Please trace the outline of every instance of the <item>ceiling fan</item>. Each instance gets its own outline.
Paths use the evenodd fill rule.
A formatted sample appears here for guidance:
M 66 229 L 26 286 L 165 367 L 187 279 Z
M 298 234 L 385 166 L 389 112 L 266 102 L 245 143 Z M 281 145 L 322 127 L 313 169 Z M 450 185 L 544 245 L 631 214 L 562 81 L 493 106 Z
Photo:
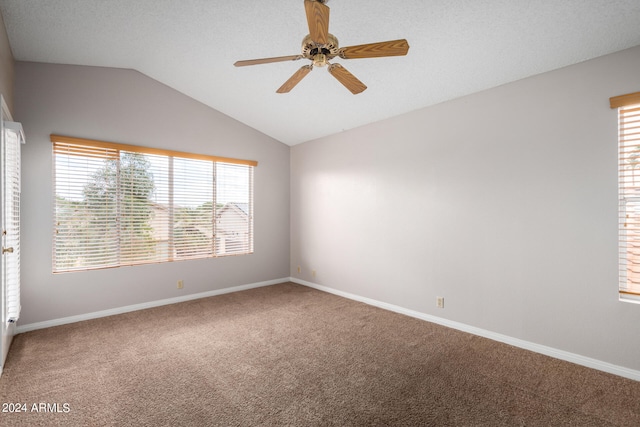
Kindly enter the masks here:
M 407 40 L 403 39 L 374 43 L 358 45 L 340 48 L 336 37 L 328 32 L 330 8 L 325 4 L 328 0 L 304 0 L 306 14 L 309 30 L 309 34 L 302 39 L 302 54 L 296 55 L 238 61 L 233 65 L 237 67 L 287 61 L 293 61 L 305 58 L 310 60 L 311 64 L 303 66 L 286 81 L 276 92 L 281 93 L 288 93 L 315 67 L 322 67 L 327 66 L 329 73 L 354 94 L 362 93 L 367 87 L 344 67 L 337 63 L 328 62 L 337 57 L 344 59 L 368 58 L 406 55 L 409 48 Z

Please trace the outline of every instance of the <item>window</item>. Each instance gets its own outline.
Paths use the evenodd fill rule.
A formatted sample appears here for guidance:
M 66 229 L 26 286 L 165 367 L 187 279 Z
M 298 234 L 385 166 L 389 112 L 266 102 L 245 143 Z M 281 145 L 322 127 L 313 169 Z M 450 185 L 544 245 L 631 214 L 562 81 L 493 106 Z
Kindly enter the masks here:
M 640 301 L 640 92 L 611 98 L 611 108 L 618 108 L 619 138 L 619 263 L 620 268 L 619 279 L 619 290 L 621 299 Z
M 102 142 L 52 135 L 53 151 L 54 218 L 53 269 L 55 273 L 73 271 L 253 253 L 253 170 L 257 162 Z

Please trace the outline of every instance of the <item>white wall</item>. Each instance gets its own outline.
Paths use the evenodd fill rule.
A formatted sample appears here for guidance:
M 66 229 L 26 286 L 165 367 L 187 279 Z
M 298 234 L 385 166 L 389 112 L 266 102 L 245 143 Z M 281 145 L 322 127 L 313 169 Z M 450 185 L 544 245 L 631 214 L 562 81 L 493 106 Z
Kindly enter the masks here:
M 0 13 L 0 93 L 4 98 L 13 115 L 13 102 L 14 80 L 14 60 L 5 27 L 2 15 Z
M 22 238 L 22 325 L 214 290 L 289 277 L 289 147 L 133 70 L 16 62 L 15 118 L 23 123 L 27 140 L 23 149 Z M 52 211 L 53 207 L 51 133 L 86 138 L 253 160 L 260 162 L 255 172 L 255 253 L 251 255 L 120 268 L 88 272 L 52 274 Z M 175 289 L 178 278 L 184 280 L 184 290 Z
M 617 115 L 608 105 L 608 97 L 640 90 L 640 47 L 637 47 L 407 114 L 350 131 L 291 147 L 291 276 L 341 291 L 635 370 L 640 370 L 640 305 L 617 301 Z M 436 296 L 445 296 L 445 309 L 436 309 Z

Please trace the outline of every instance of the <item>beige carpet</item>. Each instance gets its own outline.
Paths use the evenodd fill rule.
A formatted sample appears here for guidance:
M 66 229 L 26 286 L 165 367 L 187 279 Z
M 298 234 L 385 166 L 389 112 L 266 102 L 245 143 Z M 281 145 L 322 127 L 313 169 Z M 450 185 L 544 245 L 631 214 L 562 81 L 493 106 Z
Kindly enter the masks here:
M 26 412 L 0 413 L 0 426 L 275 426 L 567 426 L 640 426 L 640 383 L 596 371 L 290 283 L 267 287 L 26 333 L 16 336 L 0 384 L 0 403 L 25 404 Z

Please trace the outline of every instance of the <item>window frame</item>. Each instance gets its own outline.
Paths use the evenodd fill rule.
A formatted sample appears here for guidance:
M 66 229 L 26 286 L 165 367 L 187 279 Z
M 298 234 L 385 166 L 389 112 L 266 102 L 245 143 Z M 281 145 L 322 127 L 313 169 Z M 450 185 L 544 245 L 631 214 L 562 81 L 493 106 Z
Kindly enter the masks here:
M 52 134 L 50 138 L 52 143 L 53 171 L 53 217 L 52 270 L 53 274 L 137 265 L 253 254 L 254 249 L 254 224 L 253 207 L 254 171 L 257 161 L 193 153 L 64 136 Z M 112 258 L 106 255 L 102 264 L 95 265 L 85 262 L 72 266 L 64 265 L 57 255 L 60 244 L 65 243 L 64 237 L 59 235 L 61 219 L 59 209 L 70 202 L 65 198 L 59 199 L 57 183 L 66 179 L 73 179 L 73 167 L 62 174 L 56 167 L 58 156 L 65 155 L 88 161 L 95 158 L 96 149 L 106 153 L 98 155 L 97 165 L 102 159 L 107 169 L 107 160 L 114 161 L 115 185 L 110 187 L 115 190 L 115 211 L 109 211 L 114 218 L 118 231 L 111 241 L 117 242 L 108 250 L 100 249 L 101 253 L 109 253 Z M 167 247 L 162 251 L 164 241 L 155 235 L 151 241 L 156 245 L 146 259 L 143 251 L 121 237 L 122 222 L 132 219 L 124 214 L 126 189 L 121 189 L 123 173 L 120 166 L 126 154 L 134 158 L 140 154 L 146 162 L 152 157 L 160 160 L 167 159 L 166 180 L 168 198 L 163 204 L 169 212 L 160 229 L 151 226 L 149 218 L 145 220 L 144 227 L 150 227 L 151 233 L 168 234 Z M 174 215 L 185 208 L 174 201 L 174 195 L 185 189 L 185 181 L 180 187 L 180 177 L 174 177 L 174 162 L 205 166 L 211 164 L 211 171 L 206 174 L 205 188 L 209 188 L 204 215 L 209 218 L 204 224 L 209 224 L 206 238 L 210 245 L 180 240 L 176 236 L 177 229 Z M 218 198 L 219 188 L 225 189 L 225 179 L 241 189 L 234 191 L 241 199 L 243 218 L 246 235 L 243 245 L 234 248 L 228 252 L 220 252 L 217 246 L 222 230 L 217 230 L 218 216 L 225 206 L 238 205 L 238 200 L 222 202 L 222 198 Z M 189 178 L 199 178 L 194 166 L 188 170 Z M 87 182 L 80 178 L 74 185 L 78 188 L 86 188 Z M 79 204 L 85 209 L 87 205 L 86 192 Z M 150 206 L 158 203 L 150 198 L 142 201 Z M 233 174 L 239 174 L 236 179 L 241 179 L 245 185 L 238 186 Z M 79 224 L 81 220 L 73 218 L 65 224 Z M 120 259 L 123 254 L 133 254 L 133 258 Z M 89 227 L 80 232 L 96 233 Z M 66 243 L 74 243 L 71 239 L 80 237 L 71 237 Z M 187 181 L 190 187 L 192 181 Z

